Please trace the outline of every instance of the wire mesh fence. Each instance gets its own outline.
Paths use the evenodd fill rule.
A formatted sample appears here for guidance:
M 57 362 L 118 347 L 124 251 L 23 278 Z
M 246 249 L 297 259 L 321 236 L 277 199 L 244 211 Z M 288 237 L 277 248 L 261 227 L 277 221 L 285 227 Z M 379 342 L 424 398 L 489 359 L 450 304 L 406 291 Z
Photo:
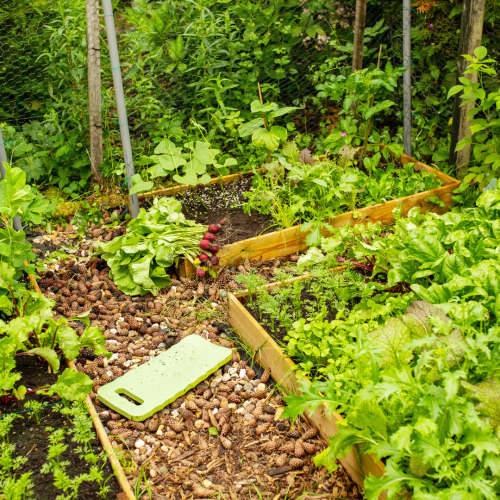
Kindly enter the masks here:
M 135 0 L 114 2 L 118 41 L 134 154 L 150 153 L 164 136 L 182 137 L 194 130 L 228 151 L 243 151 L 245 147 L 237 138 L 237 126 L 249 117 L 250 102 L 258 98 L 257 82 L 261 85 L 264 99 L 300 108 L 293 117 L 295 131 L 312 136 L 324 131 L 325 118 L 335 119 L 335 102 L 329 110 L 319 110 L 314 104 L 318 74 L 337 71 L 351 64 L 356 0 L 272 0 L 231 2 L 226 0 L 197 2 Z M 89 152 L 90 148 L 86 17 L 85 0 L 0 0 L 0 117 L 8 153 L 27 173 L 30 181 L 55 183 L 71 192 L 79 182 L 84 184 L 91 174 Z M 412 119 L 414 130 L 413 148 L 435 160 L 446 157 L 444 141 L 453 106 L 443 106 L 447 90 L 452 84 L 460 26 L 460 2 L 445 4 L 427 0 L 418 0 L 412 4 Z M 367 1 L 363 67 L 376 67 L 381 44 L 381 67 L 402 65 L 403 10 L 400 0 Z M 113 171 L 121 161 L 119 127 L 102 11 L 100 15 L 102 122 L 104 159 L 100 169 L 106 174 Z M 488 2 L 483 41 L 497 57 L 500 43 L 495 27 L 500 18 L 496 0 Z M 391 98 L 397 103 L 387 123 L 394 135 L 402 135 L 403 115 L 402 84 Z

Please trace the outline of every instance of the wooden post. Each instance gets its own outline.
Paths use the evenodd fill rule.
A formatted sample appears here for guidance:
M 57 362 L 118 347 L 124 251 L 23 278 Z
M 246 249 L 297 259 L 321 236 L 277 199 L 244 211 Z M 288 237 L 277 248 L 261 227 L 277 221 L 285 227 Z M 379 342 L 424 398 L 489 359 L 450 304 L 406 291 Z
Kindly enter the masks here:
M 366 12 L 367 0 L 356 0 L 356 9 L 354 29 L 354 40 L 352 64 L 352 72 L 354 72 L 362 69 L 363 61 L 364 34 L 366 19 Z
M 473 83 L 477 82 L 477 73 L 473 73 L 464 75 L 464 72 L 470 63 L 461 55 L 467 54 L 473 56 L 475 48 L 481 45 L 484 18 L 485 8 L 485 0 L 464 0 L 463 5 L 459 46 L 457 61 L 457 84 L 460 84 L 459 77 L 466 76 Z M 460 97 L 461 93 L 457 93 L 454 98 L 454 102 L 452 126 L 449 162 L 450 165 L 456 165 L 457 173 L 457 178 L 463 178 L 467 172 L 471 149 L 471 145 L 466 145 L 460 152 L 455 152 L 456 145 L 465 137 L 471 137 L 470 126 L 467 120 L 467 115 L 474 105 L 472 104 L 460 107 L 462 100 Z
M 99 169 L 103 159 L 102 128 L 101 94 L 100 53 L 99 16 L 99 0 L 86 0 L 87 34 L 88 70 L 89 106 L 90 136 L 90 155 L 91 167 L 94 180 L 102 185 L 103 177 Z

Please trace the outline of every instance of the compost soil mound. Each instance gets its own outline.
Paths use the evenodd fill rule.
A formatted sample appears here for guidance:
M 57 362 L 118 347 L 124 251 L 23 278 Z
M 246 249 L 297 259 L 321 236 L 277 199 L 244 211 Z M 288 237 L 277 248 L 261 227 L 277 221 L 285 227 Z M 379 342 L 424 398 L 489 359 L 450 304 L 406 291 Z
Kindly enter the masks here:
M 222 227 L 222 231 L 217 234 L 218 245 L 229 244 L 276 231 L 276 226 L 271 227 L 273 223 L 272 217 L 254 211 L 251 215 L 244 212 L 243 208 L 246 202 L 245 195 L 251 188 L 253 176 L 241 178 L 222 186 L 218 184 L 214 184 L 207 186 L 201 186 L 177 195 L 177 199 L 183 203 L 183 212 L 186 217 L 204 225 L 219 224 L 222 219 L 225 223 Z
M 43 475 L 40 471 L 44 463 L 48 462 L 47 457 L 50 433 L 45 430 L 46 426 L 56 429 L 63 427 L 68 428 L 70 424 L 64 415 L 54 410 L 59 407 L 60 402 L 38 393 L 26 394 L 24 401 L 14 401 L 4 408 L 5 413 L 23 412 L 25 402 L 35 400 L 45 405 L 53 404 L 41 410 L 41 421 L 39 425 L 30 416 L 30 412 L 20 413 L 18 418 L 14 420 L 9 437 L 10 443 L 16 446 L 14 455 L 28 457 L 28 461 L 19 469 L 19 474 L 32 472 L 31 480 L 34 484 L 34 490 L 37 500 L 52 500 L 63 492 L 54 486 L 53 473 Z M 34 389 L 55 383 L 59 374 L 47 374 L 47 365 L 30 356 L 22 356 L 17 358 L 16 368 L 22 375 L 21 383 L 28 389 Z M 89 472 L 89 464 L 77 457 L 74 451 L 75 444 L 67 434 L 62 444 L 68 445 L 68 449 L 61 455 L 61 460 L 66 460 L 70 462 L 66 469 L 67 473 L 71 478 Z M 78 500 L 97 500 L 101 498 L 98 494 L 99 486 L 94 482 L 85 481 L 79 486 Z M 110 489 L 106 499 L 114 499 L 121 490 L 106 457 L 106 461 L 103 471 L 104 479 L 112 476 L 106 484 Z M 98 454 L 103 450 L 96 436 L 90 442 L 95 453 Z

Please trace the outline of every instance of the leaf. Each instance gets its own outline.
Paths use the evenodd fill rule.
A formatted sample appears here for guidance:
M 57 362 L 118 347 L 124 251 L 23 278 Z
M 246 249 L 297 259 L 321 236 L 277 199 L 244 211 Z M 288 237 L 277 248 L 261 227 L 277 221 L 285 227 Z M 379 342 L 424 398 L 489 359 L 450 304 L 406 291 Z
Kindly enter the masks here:
M 191 170 L 189 170 L 182 176 L 177 174 L 173 176 L 173 180 L 174 180 L 180 184 L 187 184 L 192 186 L 196 186 L 198 182 L 198 178 L 195 172 Z
M 52 385 L 49 391 L 51 394 L 56 393 L 63 399 L 73 401 L 83 399 L 88 394 L 89 394 L 93 387 L 93 382 L 86 374 L 80 373 L 73 369 L 67 368 L 59 377 L 56 383 Z
M 285 108 L 281 108 L 275 111 L 270 112 L 268 116 L 270 117 L 268 118 L 275 118 L 291 112 L 297 109 L 301 109 L 297 107 L 283 107 Z
M 243 124 L 241 124 L 238 128 L 238 132 L 241 138 L 242 137 L 246 137 L 251 135 L 260 128 L 264 125 L 264 121 L 262 117 L 260 117 Z
M 140 175 L 141 174 L 134 174 L 136 175 L 132 176 L 131 181 L 133 185 L 129 192 L 131 194 L 135 194 L 139 192 L 141 192 L 148 191 L 152 189 L 154 185 L 154 181 L 143 181 Z
M 304 164 L 309 165 L 313 165 L 315 162 L 310 150 L 306 148 L 304 148 L 304 149 L 300 151 L 299 156 L 300 161 Z
M 208 430 L 208 431 L 210 434 L 215 436 L 219 434 L 217 429 L 214 427 L 210 427 Z
M 255 100 L 251 102 L 251 112 L 254 113 L 261 112 L 265 113 L 271 111 L 276 110 L 277 106 L 276 104 L 272 103 L 266 104 L 262 104 L 259 100 Z
M 500 380 L 496 377 L 491 377 L 477 384 L 473 385 L 467 382 L 462 382 L 462 386 L 467 390 L 470 396 L 478 402 L 476 408 L 481 415 L 489 422 L 492 427 L 496 428 L 500 428 Z
M 469 137 L 464 137 L 462 140 L 457 143 L 455 150 L 455 152 L 458 152 L 462 150 L 467 145 L 473 144 L 472 143 L 472 139 Z
M 100 328 L 95 326 L 88 326 L 85 330 L 79 339 L 81 346 L 89 348 L 93 350 L 96 356 L 105 355 L 108 359 L 113 355 L 107 351 L 105 347 L 105 343 L 106 339 L 102 332 Z
M 440 241 L 434 236 L 425 232 L 416 232 L 411 234 L 407 244 L 409 255 L 419 262 L 424 263 L 433 263 L 446 252 Z
M 39 356 L 45 359 L 51 367 L 53 372 L 56 373 L 59 371 L 60 363 L 57 354 L 53 349 L 42 347 L 36 348 L 26 351 L 25 354 L 32 356 L 34 355 Z
M 432 317 L 437 317 L 447 323 L 452 322 L 443 311 L 426 301 L 422 300 L 423 301 L 415 301 L 407 308 L 405 314 L 400 318 L 410 331 L 412 336 L 418 338 L 428 337 L 432 332 L 432 326 L 429 320 Z
M 367 120 L 370 118 L 375 114 L 396 104 L 392 101 L 386 100 L 376 104 L 376 105 L 368 109 L 365 114 L 365 119 Z
M 252 137 L 252 141 L 255 146 L 260 147 L 264 147 L 269 150 L 272 151 L 278 148 L 281 140 L 285 141 L 287 137 L 287 130 L 283 127 L 274 126 L 269 130 L 262 128 L 255 131 Z
M 483 46 L 479 46 L 481 47 L 476 47 L 474 50 L 474 55 L 480 60 L 484 59 L 487 55 L 487 49 Z
M 464 86 L 462 85 L 456 85 L 452 87 L 451 87 L 448 93 L 447 97 L 448 99 L 459 92 L 464 89 Z
M 397 367 L 401 366 L 410 361 L 412 357 L 411 352 L 404 350 L 404 346 L 410 341 L 410 329 L 406 326 L 404 322 L 397 318 L 391 318 L 383 327 L 368 333 L 367 337 L 373 341 L 371 343 L 382 348 L 381 354 L 382 358 L 381 362 L 391 364 Z

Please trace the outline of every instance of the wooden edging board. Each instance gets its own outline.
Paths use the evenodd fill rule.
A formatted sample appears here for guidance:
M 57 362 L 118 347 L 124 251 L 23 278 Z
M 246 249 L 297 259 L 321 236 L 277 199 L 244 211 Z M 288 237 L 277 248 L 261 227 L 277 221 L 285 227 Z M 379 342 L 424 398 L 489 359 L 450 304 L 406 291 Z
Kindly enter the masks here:
M 390 224 L 394 222 L 393 210 L 400 204 L 402 216 L 406 216 L 411 208 L 420 207 L 422 212 L 433 212 L 441 214 L 447 211 L 454 203 L 452 199 L 453 191 L 458 188 L 461 182 L 415 159 L 403 154 L 400 158 L 401 163 L 414 163 L 416 171 L 425 171 L 432 174 L 441 180 L 443 185 L 437 188 L 401 198 L 359 209 L 354 212 L 346 212 L 330 219 L 328 223 L 334 228 L 338 228 L 348 224 L 352 225 L 380 222 Z M 308 233 L 301 231 L 301 226 L 294 226 L 287 229 L 233 243 L 222 248 L 218 254 L 221 266 L 239 264 L 247 258 L 251 260 L 259 258 L 268 259 L 290 255 L 308 250 L 304 239 Z M 183 259 L 179 264 L 179 274 L 183 277 L 190 277 L 196 271 L 189 261 Z M 431 201 L 432 197 L 436 197 L 445 204 L 443 208 Z M 328 235 L 328 231 L 324 231 L 323 235 Z
M 256 361 L 264 368 L 270 372 L 274 380 L 290 393 L 298 393 L 297 379 L 293 370 L 295 364 L 246 309 L 243 304 L 248 299 L 248 295 L 238 298 L 234 294 L 228 293 L 228 324 L 235 332 L 238 337 L 256 353 Z M 355 482 L 363 489 L 364 485 L 364 478 L 370 474 L 380 477 L 384 475 L 385 471 L 384 464 L 379 460 L 377 461 L 373 455 L 358 453 L 356 449 L 352 449 L 348 456 L 340 461 Z M 338 433 L 336 422 L 343 420 L 342 416 L 335 412 L 330 417 L 324 405 L 318 408 L 314 413 L 305 412 L 305 416 L 311 425 L 318 430 L 323 439 L 328 443 L 329 437 Z M 382 500 L 386 498 L 385 492 L 378 498 Z
M 252 175 L 257 172 L 261 172 L 265 170 L 264 168 L 260 168 L 260 169 L 237 173 L 219 177 L 212 178 L 208 184 L 200 184 L 196 186 L 192 186 L 188 184 L 181 185 L 177 185 L 173 187 L 166 188 L 147 193 L 138 194 L 139 201 L 143 201 L 148 198 L 153 198 L 159 196 L 174 196 L 178 193 L 197 188 L 199 186 L 205 186 L 215 184 L 219 184 L 224 185 L 249 175 Z

